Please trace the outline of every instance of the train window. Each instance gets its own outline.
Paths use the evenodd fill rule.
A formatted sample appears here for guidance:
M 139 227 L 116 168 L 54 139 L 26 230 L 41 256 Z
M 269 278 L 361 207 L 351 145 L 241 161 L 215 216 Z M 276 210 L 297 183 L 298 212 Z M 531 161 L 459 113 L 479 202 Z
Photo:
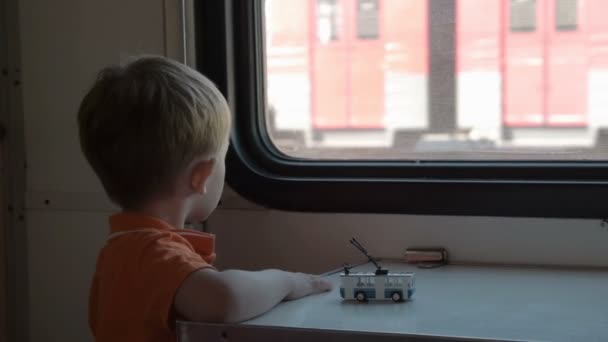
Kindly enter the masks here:
M 536 30 L 536 0 L 510 0 L 510 27 L 511 31 L 516 32 L 528 32 Z
M 577 30 L 578 0 L 556 0 L 556 10 L 555 15 L 556 29 L 559 31 L 570 31 Z
M 339 12 L 337 4 L 337 0 L 317 0 L 317 36 L 319 41 L 325 43 L 338 39 L 338 22 Z
M 608 98 L 604 95 L 608 80 L 608 24 L 600 14 L 608 10 L 605 0 L 590 0 L 577 2 L 548 0 L 382 0 L 372 1 L 316 0 L 230 1 L 212 0 L 197 2 L 197 66 L 224 91 L 234 107 L 234 132 L 227 162 L 227 181 L 237 192 L 262 205 L 285 210 L 325 212 L 356 212 L 498 216 L 605 217 L 603 198 L 608 197 Z M 580 25 L 589 29 L 563 33 L 555 29 L 554 22 L 559 26 Z M 360 33 L 376 31 L 374 39 L 360 39 Z
M 378 0 L 357 0 L 357 37 L 360 39 L 377 39 L 379 33 L 378 31 L 379 17 Z

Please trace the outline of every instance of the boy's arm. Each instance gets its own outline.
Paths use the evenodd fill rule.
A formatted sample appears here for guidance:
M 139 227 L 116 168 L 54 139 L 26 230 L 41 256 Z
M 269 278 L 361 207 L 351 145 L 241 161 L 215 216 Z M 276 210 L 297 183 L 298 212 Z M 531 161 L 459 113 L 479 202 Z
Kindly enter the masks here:
M 317 276 L 300 273 L 294 273 L 278 270 L 267 270 L 254 272 L 235 270 L 231 270 L 220 272 L 210 269 L 202 269 L 193 273 L 185 280 L 176 293 L 174 304 L 177 313 L 192 321 L 207 322 L 237 322 L 249 319 L 259 315 L 269 310 L 281 301 L 295 299 L 316 293 L 327 291 L 331 289 L 331 283 Z

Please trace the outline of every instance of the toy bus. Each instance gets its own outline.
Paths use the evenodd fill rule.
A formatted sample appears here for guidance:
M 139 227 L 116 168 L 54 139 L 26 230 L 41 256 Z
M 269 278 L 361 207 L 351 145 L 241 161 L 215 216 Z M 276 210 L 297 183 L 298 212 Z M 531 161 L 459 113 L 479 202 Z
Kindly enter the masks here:
M 377 275 L 371 272 L 356 272 L 358 273 L 341 274 L 341 281 L 340 294 L 343 299 L 348 300 L 355 300 L 362 302 L 369 300 L 392 300 L 395 302 L 401 302 L 410 298 L 413 294 L 415 290 L 414 283 L 414 273 L 392 273 L 385 275 Z
M 410 272 L 399 272 L 393 273 L 383 269 L 367 252 L 354 237 L 350 242 L 365 255 L 377 268 L 375 272 L 355 272 L 351 273 L 349 267 L 344 266 L 344 271 L 340 275 L 341 280 L 340 295 L 344 300 L 356 300 L 360 302 L 364 302 L 370 300 L 391 300 L 395 302 L 402 302 L 411 298 L 415 291 L 415 280 L 414 273 Z

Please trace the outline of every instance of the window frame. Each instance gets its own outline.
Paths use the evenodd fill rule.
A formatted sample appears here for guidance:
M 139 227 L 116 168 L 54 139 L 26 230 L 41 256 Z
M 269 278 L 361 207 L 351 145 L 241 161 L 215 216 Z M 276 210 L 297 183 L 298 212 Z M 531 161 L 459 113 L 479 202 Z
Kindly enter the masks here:
M 243 197 L 265 207 L 281 210 L 307 212 L 377 213 L 431 215 L 584 218 L 602 218 L 606 216 L 602 200 L 608 197 L 608 163 L 603 161 L 573 162 L 513 161 L 430 161 L 302 160 L 283 155 L 274 147 L 266 130 L 264 117 L 258 114 L 264 110 L 265 94 L 264 78 L 258 80 L 257 75 L 263 75 L 264 56 L 263 25 L 261 18 L 263 7 L 262 0 L 237 1 L 227 0 L 208 0 L 195 3 L 196 63 L 198 70 L 213 80 L 230 102 L 234 120 L 230 146 L 226 160 L 227 167 L 226 182 Z M 430 44 L 430 70 L 440 70 L 429 75 L 430 93 L 440 96 L 455 89 L 454 66 L 446 65 L 446 53 L 432 54 L 438 44 Z M 430 21 L 445 15 L 448 9 L 439 7 L 456 0 L 429 0 Z M 440 39 L 443 47 L 454 43 L 454 37 L 446 37 L 442 31 L 433 32 L 432 26 L 445 31 L 445 25 L 431 25 L 429 40 Z M 455 104 L 448 101 L 429 105 L 431 123 L 434 111 L 440 112 Z

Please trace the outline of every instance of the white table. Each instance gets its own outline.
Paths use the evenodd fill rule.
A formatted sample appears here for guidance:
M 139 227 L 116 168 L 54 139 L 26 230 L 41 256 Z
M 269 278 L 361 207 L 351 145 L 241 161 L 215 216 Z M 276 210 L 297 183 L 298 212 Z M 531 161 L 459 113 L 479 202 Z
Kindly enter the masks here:
M 327 275 L 336 285 L 332 292 L 281 304 L 262 316 L 237 325 L 205 324 L 185 322 L 178 322 L 179 341 L 205 341 L 222 340 L 247 341 L 266 340 L 303 341 L 360 341 L 372 339 L 378 341 L 411 341 L 418 340 L 441 341 L 466 339 L 489 340 L 578 341 L 608 341 L 608 271 L 476 266 L 448 266 L 432 269 L 420 269 L 400 263 L 383 263 L 383 267 L 392 271 L 411 271 L 416 273 L 416 290 L 412 300 L 403 303 L 383 302 L 360 303 L 343 301 L 339 295 L 339 274 Z M 365 264 L 350 271 L 373 271 L 373 265 Z

